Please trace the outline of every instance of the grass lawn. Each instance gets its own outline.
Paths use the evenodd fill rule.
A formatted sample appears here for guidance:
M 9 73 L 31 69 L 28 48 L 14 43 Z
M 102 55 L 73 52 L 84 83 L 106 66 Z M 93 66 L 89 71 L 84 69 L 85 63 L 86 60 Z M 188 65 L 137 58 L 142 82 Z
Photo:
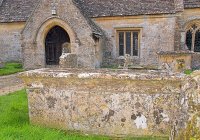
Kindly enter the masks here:
M 82 134 L 69 132 L 62 131 L 36 126 L 30 125 L 29 122 L 28 116 L 27 97 L 24 89 L 23 91 L 19 91 L 14 94 L 12 94 L 4 96 L 0 96 L 0 140 L 111 140 L 115 138 L 111 138 L 100 136 L 86 136 Z M 127 138 L 127 140 L 167 140 L 167 138 L 160 138 L 145 137 L 141 138 Z
M 20 63 L 13 62 L 9 62 L 8 64 L 7 62 L 3 68 L 0 68 L 0 76 L 13 74 L 18 72 L 22 72 L 23 70 L 22 64 Z

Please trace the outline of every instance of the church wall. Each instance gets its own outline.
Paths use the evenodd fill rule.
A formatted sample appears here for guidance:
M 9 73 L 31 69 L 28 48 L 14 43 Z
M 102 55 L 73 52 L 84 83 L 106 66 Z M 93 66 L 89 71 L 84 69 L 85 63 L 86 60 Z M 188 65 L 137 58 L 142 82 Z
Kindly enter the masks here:
M 0 23 L 0 61 L 4 62 L 11 61 L 20 61 L 22 60 L 21 43 L 21 35 L 20 33 L 24 27 L 25 23 L 23 22 L 16 22 L 14 23 Z
M 175 28 L 176 18 L 172 15 L 159 15 L 155 16 L 136 16 L 116 17 L 112 17 L 96 18 L 92 19 L 106 32 L 107 38 L 107 45 L 104 49 L 104 63 L 106 64 L 118 62 L 119 58 L 117 49 L 118 45 L 117 40 L 118 40 L 117 35 L 117 30 L 120 29 L 138 29 L 140 30 L 140 34 L 139 38 L 140 40 L 139 57 L 135 57 L 134 56 L 133 61 L 140 65 L 151 66 L 157 66 L 158 62 L 158 59 L 157 52 L 162 51 L 173 51 L 174 49 L 174 42 Z
M 190 20 L 199 19 L 200 19 L 200 8 L 195 8 L 191 9 L 186 9 L 183 11 L 182 18 L 184 22 L 189 22 Z
M 188 25 L 195 24 L 199 26 L 200 24 L 199 25 L 200 21 L 200 8 L 194 8 L 192 9 L 185 9 L 183 13 L 182 14 L 182 18 L 181 16 L 182 22 L 182 27 L 184 32 L 182 33 L 186 34 L 186 32 L 188 29 L 187 30 Z M 200 67 L 200 53 L 198 52 L 194 52 L 194 54 L 192 56 L 192 68 L 194 68 L 195 69 Z M 183 43 L 185 46 L 185 36 L 183 36 Z M 185 48 L 187 48 L 186 45 Z

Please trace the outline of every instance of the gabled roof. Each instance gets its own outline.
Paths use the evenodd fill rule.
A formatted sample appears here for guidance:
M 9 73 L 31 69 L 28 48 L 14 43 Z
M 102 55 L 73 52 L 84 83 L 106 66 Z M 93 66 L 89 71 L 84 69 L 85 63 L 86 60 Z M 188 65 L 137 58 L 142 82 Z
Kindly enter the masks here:
M 200 8 L 200 0 L 184 0 L 184 4 L 185 8 Z
M 39 0 L 3 0 L 1 5 L 0 6 L 0 22 L 11 22 L 26 21 L 30 15 L 31 13 L 34 9 L 34 8 L 37 4 Z
M 168 14 L 175 13 L 175 11 L 174 0 L 74 0 L 77 5 L 82 11 L 87 12 L 87 15 L 90 17 L 96 17 L 115 16 L 123 16 L 136 15 L 155 14 Z
M 174 0 L 74 0 L 75 3 L 80 9 L 84 14 L 86 16 L 90 17 L 121 16 L 137 15 L 158 14 L 172 14 L 176 12 L 175 7 Z M 40 0 L 0 0 L 0 22 L 9 22 L 26 21 Z M 184 4 L 185 8 L 195 8 L 200 7 L 200 0 L 184 0 Z

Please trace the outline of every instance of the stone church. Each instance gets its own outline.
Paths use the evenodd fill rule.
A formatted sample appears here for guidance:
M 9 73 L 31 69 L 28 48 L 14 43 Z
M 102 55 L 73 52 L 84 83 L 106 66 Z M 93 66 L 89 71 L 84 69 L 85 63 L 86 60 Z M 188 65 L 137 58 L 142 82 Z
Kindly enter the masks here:
M 9 61 L 21 61 L 26 69 L 33 69 L 59 65 L 59 59 L 63 52 L 63 44 L 69 43 L 71 54 L 77 54 L 77 67 L 94 68 L 109 66 L 120 65 L 128 55 L 131 60 L 133 66 L 138 66 L 155 68 L 158 67 L 161 60 L 165 61 L 182 60 L 191 68 L 198 68 L 200 64 L 199 60 L 200 44 L 200 0 L 0 0 L 0 61 L 4 62 Z

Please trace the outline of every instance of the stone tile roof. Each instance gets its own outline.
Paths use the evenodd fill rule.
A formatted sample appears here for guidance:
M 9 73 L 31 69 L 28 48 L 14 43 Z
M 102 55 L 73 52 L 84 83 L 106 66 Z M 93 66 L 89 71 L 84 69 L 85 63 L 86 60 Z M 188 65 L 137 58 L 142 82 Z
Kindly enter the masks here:
M 89 17 L 110 16 L 132 15 L 151 14 L 155 14 L 174 13 L 175 11 L 174 4 L 174 0 L 74 0 L 80 9 L 86 13 Z M 3 0 L 3 2 L 1 6 L 0 7 L 0 22 L 24 21 L 26 21 L 37 4 L 39 0 Z
M 176 12 L 174 4 L 174 0 L 74 0 L 74 1 L 84 14 L 90 17 L 112 16 L 123 16 L 136 15 L 157 14 L 169 14 L 174 13 Z M 0 22 L 7 22 L 26 21 L 34 9 L 34 8 L 40 0 L 0 0 Z M 193 8 L 200 7 L 200 0 L 184 0 L 185 9 L 186 8 Z
M 2 4 L 0 6 L 0 22 L 11 22 L 16 21 L 14 22 L 21 21 L 26 21 L 30 15 L 31 13 L 34 9 L 34 8 L 37 4 L 39 0 L 2 0 Z
M 184 0 L 184 4 L 185 8 L 200 8 L 200 0 Z
M 88 16 L 91 17 L 114 16 L 122 16 L 135 15 L 154 14 L 162 14 L 175 13 L 175 11 L 174 0 L 74 0 L 77 4 L 80 9 L 82 9 L 82 11 L 87 12 Z
M 89 17 L 86 12 L 83 12 L 82 10 L 80 11 L 81 13 L 87 21 L 90 26 L 91 27 L 94 34 L 97 34 L 101 36 L 103 34 L 103 30 Z

